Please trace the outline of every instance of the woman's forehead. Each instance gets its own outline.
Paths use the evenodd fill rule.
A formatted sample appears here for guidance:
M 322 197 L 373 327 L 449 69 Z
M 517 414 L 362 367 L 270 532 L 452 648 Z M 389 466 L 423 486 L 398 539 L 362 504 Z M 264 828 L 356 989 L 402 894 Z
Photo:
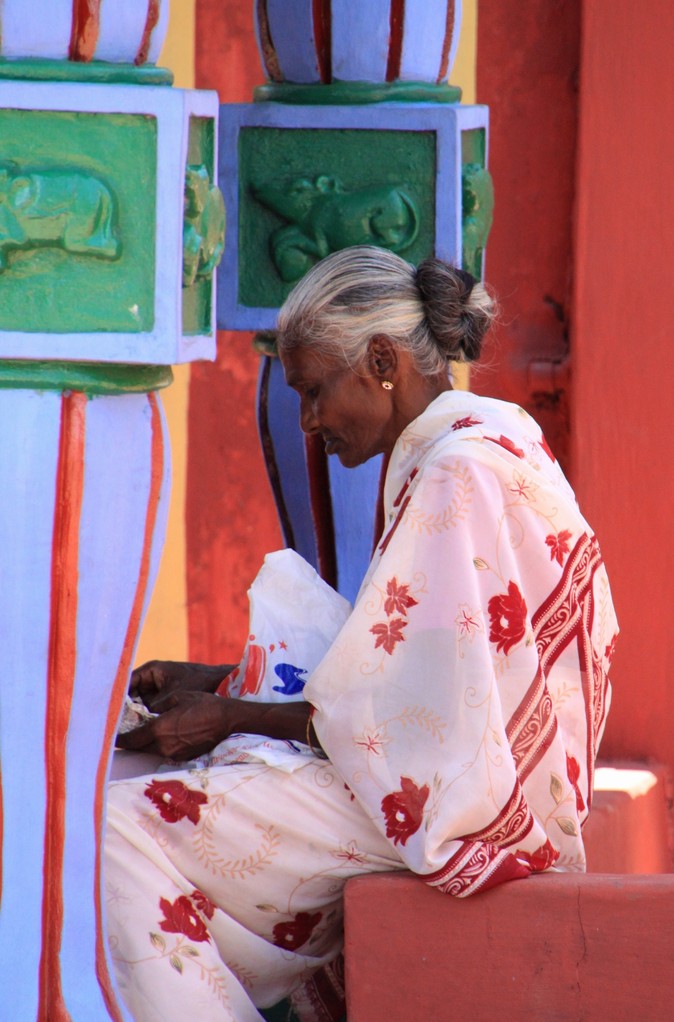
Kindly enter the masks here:
M 333 364 L 331 368 L 326 361 L 325 357 L 309 347 L 300 347 L 280 352 L 280 357 L 288 386 L 295 386 L 300 382 L 309 378 L 313 380 L 319 379 L 335 368 Z

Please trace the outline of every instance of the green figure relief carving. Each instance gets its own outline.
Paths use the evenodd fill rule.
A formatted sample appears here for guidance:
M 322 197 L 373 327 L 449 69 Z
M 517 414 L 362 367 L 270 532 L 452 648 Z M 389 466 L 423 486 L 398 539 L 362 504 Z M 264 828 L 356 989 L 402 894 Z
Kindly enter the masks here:
M 238 250 L 239 254 L 238 298 L 241 305 L 251 307 L 279 307 L 297 280 L 327 253 L 355 244 L 370 243 L 399 252 L 413 265 L 433 252 L 435 243 L 435 206 L 436 134 L 434 130 L 413 131 L 403 130 L 244 127 L 239 134 Z
M 183 233 L 182 288 L 182 325 L 184 335 L 207 334 L 211 328 L 215 266 L 219 263 L 224 247 L 225 225 L 226 216 L 222 195 L 216 183 L 215 154 L 215 125 L 212 118 L 191 116 L 189 122 L 187 163 L 185 173 Z
M 185 195 L 185 219 L 183 233 L 183 287 L 190 287 L 198 277 L 210 278 L 220 261 L 224 249 L 225 227 L 226 218 L 223 197 L 218 187 L 212 185 L 208 171 L 204 165 L 188 165 L 186 174 Z
M 494 196 L 492 177 L 484 167 L 474 163 L 464 164 L 462 171 L 462 227 L 463 249 L 463 268 L 479 279 L 482 274 L 483 253 L 493 220 Z
M 67 252 L 111 260 L 118 258 L 121 246 L 116 234 L 115 200 L 108 186 L 100 179 L 77 169 L 56 168 L 23 170 L 15 162 L 0 163 L 0 273 L 11 266 L 10 253 L 14 250 L 28 250 L 46 246 L 59 246 Z
M 282 281 L 292 283 L 298 280 L 318 261 L 332 252 L 354 245 L 371 244 L 400 252 L 410 247 L 417 238 L 419 230 L 419 214 L 417 206 L 401 186 L 366 188 L 347 191 L 338 179 L 324 174 L 314 178 L 300 177 L 285 183 L 274 181 L 250 187 L 254 198 L 288 223 L 271 233 L 270 242 L 272 258 Z
M 461 137 L 462 171 L 462 267 L 479 279 L 481 277 L 484 250 L 493 219 L 494 195 L 492 179 L 486 168 L 486 135 L 484 127 L 463 131 Z
M 133 114 L 112 114 L 3 108 L 0 114 L 0 330 L 47 333 L 113 332 L 140 333 L 153 329 L 155 301 L 155 243 L 157 192 L 157 123 L 155 117 Z

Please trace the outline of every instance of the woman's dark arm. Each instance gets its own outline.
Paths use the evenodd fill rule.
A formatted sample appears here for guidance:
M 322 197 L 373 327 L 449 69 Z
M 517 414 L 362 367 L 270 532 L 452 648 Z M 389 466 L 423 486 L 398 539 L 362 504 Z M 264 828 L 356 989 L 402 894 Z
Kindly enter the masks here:
M 214 693 L 224 679 L 237 665 L 233 664 L 209 665 L 198 663 L 152 660 L 135 669 L 132 673 L 128 693 L 133 697 L 139 697 L 149 709 L 156 712 L 157 706 L 167 695 L 178 691 Z
M 310 720 L 311 706 L 308 702 L 262 703 L 238 698 L 225 698 L 205 692 L 175 691 L 155 701 L 154 708 L 160 715 L 135 730 L 117 736 L 117 745 L 124 749 L 154 753 L 166 758 L 184 760 L 206 753 L 231 734 L 246 733 L 310 744 L 319 753 L 319 746 Z

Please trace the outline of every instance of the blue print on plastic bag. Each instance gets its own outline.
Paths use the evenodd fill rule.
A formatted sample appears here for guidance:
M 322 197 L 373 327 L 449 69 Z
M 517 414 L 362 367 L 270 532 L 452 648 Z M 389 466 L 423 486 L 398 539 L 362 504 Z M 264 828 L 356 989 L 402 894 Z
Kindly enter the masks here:
M 307 674 L 307 670 L 287 663 L 281 663 L 274 666 L 274 671 L 282 682 L 282 685 L 274 685 L 272 689 L 286 696 L 296 695 L 302 691 L 306 681 L 298 676 L 301 674 Z

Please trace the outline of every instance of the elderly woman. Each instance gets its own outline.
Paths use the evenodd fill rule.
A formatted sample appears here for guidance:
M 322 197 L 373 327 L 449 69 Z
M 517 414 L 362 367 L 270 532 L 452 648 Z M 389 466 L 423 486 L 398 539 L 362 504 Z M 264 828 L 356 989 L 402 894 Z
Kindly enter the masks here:
M 245 669 L 154 662 L 134 671 L 130 690 L 160 715 L 119 739 L 124 747 L 190 763 L 111 783 L 108 820 L 107 903 L 111 946 L 121 990 L 137 1022 L 191 1018 L 257 1020 L 261 1009 L 289 996 L 300 1019 L 332 1019 L 341 1013 L 339 970 L 342 886 L 347 877 L 380 870 L 409 869 L 440 891 L 461 897 L 543 869 L 584 870 L 582 831 L 591 800 L 593 767 L 611 695 L 607 674 L 616 628 L 609 587 L 596 539 L 538 426 L 521 408 L 452 389 L 450 362 L 477 360 L 494 311 L 487 291 L 467 274 L 433 258 L 415 268 L 388 251 L 363 246 L 334 254 L 315 266 L 289 296 L 278 318 L 278 347 L 287 383 L 299 393 L 301 426 L 349 468 L 383 452 L 389 459 L 383 496 L 385 526 L 354 607 L 336 620 L 335 632 L 303 684 L 270 686 L 251 685 L 252 646 Z M 315 579 L 316 618 L 329 595 Z M 281 570 L 278 603 L 285 600 Z

